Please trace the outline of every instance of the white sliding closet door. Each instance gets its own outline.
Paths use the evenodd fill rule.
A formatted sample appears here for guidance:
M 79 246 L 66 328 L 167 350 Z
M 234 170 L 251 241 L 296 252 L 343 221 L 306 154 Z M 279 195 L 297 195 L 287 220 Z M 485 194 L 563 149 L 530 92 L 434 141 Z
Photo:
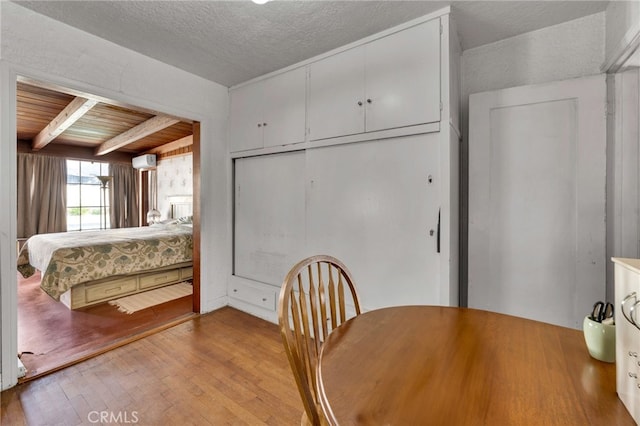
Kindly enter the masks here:
M 578 329 L 596 301 L 605 299 L 605 184 L 606 162 L 606 92 L 605 75 L 522 87 L 470 95 L 469 178 L 469 249 L 468 296 L 469 306 L 533 319 Z
M 287 153 L 235 159 L 235 172 L 234 275 L 264 283 L 280 286 L 288 270 L 305 256 L 305 170 L 304 151 Z
M 439 159 L 439 133 L 333 146 L 307 150 L 307 242 L 314 252 L 333 255 L 343 260 L 352 273 L 364 308 L 371 309 L 395 305 L 420 304 L 440 304 L 440 256 L 437 251 L 440 174 Z

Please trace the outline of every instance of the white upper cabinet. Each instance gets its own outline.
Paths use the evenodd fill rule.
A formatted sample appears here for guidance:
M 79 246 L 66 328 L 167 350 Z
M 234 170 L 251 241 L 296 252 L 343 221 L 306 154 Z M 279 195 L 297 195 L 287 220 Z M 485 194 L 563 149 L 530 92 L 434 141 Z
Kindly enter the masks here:
M 364 68 L 364 47 L 358 47 L 335 55 L 311 64 L 310 69 L 309 133 L 312 140 L 355 134 L 364 132 L 364 118 L 365 110 L 364 105 L 365 95 Z
M 440 121 L 440 19 L 435 19 L 392 34 L 321 60 L 310 65 L 309 101 L 309 137 L 314 140 L 434 122 Z
M 393 34 L 365 45 L 366 132 L 440 121 L 440 23 L 438 18 Z
M 267 79 L 233 89 L 230 94 L 230 141 L 231 151 L 242 151 L 297 143 L 305 141 L 306 67 L 300 67 Z
M 263 118 L 264 147 L 268 147 L 303 142 L 305 138 L 305 117 L 306 67 L 302 67 L 280 74 L 264 81 Z
M 230 151 L 241 151 L 263 147 L 262 130 L 263 116 L 262 112 L 263 106 L 263 82 L 259 82 L 254 84 L 242 86 L 230 92 L 230 120 L 229 124 L 230 144 Z

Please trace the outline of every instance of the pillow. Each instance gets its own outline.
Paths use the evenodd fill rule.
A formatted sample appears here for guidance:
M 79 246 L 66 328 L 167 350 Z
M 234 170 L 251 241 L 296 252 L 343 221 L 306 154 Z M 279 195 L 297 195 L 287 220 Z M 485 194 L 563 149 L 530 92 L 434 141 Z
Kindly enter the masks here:
M 179 224 L 192 224 L 193 222 L 193 216 L 189 215 L 191 216 L 185 216 L 175 219 L 177 221 L 174 223 Z

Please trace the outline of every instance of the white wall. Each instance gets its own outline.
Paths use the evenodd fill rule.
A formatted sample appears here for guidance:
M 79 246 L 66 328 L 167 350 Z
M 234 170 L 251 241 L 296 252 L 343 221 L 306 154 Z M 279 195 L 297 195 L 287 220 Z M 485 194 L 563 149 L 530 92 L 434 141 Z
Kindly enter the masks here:
M 469 94 L 524 85 L 555 81 L 590 75 L 599 74 L 604 59 L 605 43 L 605 12 L 596 14 L 524 34 L 472 49 L 465 50 L 462 55 L 462 97 L 461 101 L 463 134 L 461 154 L 461 275 L 461 303 L 466 304 L 467 261 L 468 181 L 468 102 Z
M 605 12 L 596 14 L 524 34 L 486 45 L 464 51 L 462 57 L 463 104 L 468 104 L 468 94 L 523 85 L 548 82 L 600 73 L 600 68 L 604 59 L 605 25 Z
M 169 217 L 171 207 L 168 197 L 178 195 L 193 195 L 193 154 L 188 154 L 165 158 L 158 161 L 157 168 L 157 207 L 162 215 L 162 220 Z
M 0 203 L 6 207 L 0 210 L 0 269 L 1 367 L 2 389 L 15 385 L 17 376 L 16 357 L 17 352 L 15 247 L 16 225 L 16 199 L 15 176 L 16 172 L 15 87 L 16 75 L 22 75 L 54 83 L 137 106 L 152 109 L 201 122 L 201 182 L 207 182 L 202 186 L 201 203 L 201 232 L 202 298 L 201 305 L 204 312 L 226 304 L 226 285 L 231 272 L 231 237 L 230 200 L 231 176 L 226 143 L 226 123 L 228 112 L 228 90 L 224 87 L 96 37 L 8 2 L 0 2 L 1 47 L 0 54 Z

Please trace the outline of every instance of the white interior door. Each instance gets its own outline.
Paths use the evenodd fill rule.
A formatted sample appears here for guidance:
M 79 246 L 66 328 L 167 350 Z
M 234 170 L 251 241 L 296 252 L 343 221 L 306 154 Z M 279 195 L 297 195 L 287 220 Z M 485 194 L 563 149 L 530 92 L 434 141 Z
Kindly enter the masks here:
M 468 299 L 470 307 L 505 313 L 578 329 L 595 302 L 605 298 L 605 264 L 606 91 L 605 76 L 601 75 L 540 85 L 521 87 L 470 95 L 469 178 L 469 248 Z

